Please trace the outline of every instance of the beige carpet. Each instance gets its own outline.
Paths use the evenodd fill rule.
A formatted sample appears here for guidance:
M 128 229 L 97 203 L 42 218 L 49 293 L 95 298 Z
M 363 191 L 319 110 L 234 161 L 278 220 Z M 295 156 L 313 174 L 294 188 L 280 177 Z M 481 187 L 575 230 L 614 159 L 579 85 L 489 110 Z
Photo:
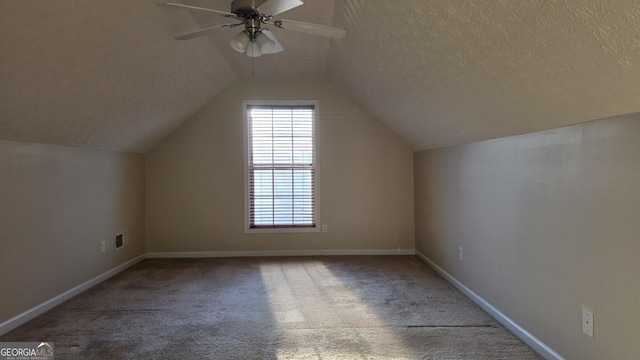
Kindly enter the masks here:
M 538 355 L 414 256 L 346 256 L 340 257 L 239 258 L 194 259 L 160 259 L 146 260 L 1 337 L 0 341 L 54 341 L 56 359 L 374 359 L 541 359 Z

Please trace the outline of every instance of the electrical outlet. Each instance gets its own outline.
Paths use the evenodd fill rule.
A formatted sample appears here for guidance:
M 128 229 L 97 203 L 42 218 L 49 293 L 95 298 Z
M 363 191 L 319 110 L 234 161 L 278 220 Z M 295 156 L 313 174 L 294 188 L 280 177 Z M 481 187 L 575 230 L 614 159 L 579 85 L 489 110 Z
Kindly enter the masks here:
M 106 243 L 103 239 L 103 241 L 101 241 L 101 253 L 105 253 L 106 251 Z
M 594 337 L 593 333 L 594 329 L 593 320 L 594 320 L 594 316 L 592 311 L 584 307 L 582 309 L 582 332 L 586 335 L 592 338 Z
M 328 226 L 326 225 L 322 225 L 322 233 L 328 233 Z
M 463 248 L 461 247 L 459 247 L 458 252 L 459 256 L 459 260 L 463 260 Z

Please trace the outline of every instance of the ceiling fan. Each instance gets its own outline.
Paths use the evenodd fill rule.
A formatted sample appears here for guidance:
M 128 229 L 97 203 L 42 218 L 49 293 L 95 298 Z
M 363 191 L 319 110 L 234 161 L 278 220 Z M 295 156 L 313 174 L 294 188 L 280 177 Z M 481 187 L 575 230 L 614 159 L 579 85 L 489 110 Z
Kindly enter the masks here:
M 231 39 L 230 44 L 233 49 L 250 57 L 256 57 L 266 54 L 273 54 L 284 50 L 273 34 L 266 28 L 260 26 L 265 25 L 272 25 L 278 28 L 337 39 L 343 38 L 347 34 L 345 29 L 310 23 L 275 18 L 273 17 L 304 4 L 299 0 L 233 0 L 231 4 L 231 11 L 229 12 L 194 6 L 176 3 L 157 3 L 158 6 L 171 7 L 217 13 L 224 17 L 235 19 L 236 23 L 223 24 L 205 28 L 176 37 L 179 40 L 191 39 L 205 34 L 214 29 L 225 27 L 233 28 L 244 24 L 244 30 Z

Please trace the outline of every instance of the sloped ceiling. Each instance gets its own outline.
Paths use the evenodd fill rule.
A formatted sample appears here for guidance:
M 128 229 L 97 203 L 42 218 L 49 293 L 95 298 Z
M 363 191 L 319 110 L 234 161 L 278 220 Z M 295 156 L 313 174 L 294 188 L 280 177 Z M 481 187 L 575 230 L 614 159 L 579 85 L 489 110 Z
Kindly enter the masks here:
M 205 38 L 184 42 L 175 41 L 172 37 L 177 30 L 196 24 L 189 14 L 179 12 L 169 13 L 157 7 L 155 0 L 97 0 L 49 0 L 45 1 L 1 0 L 0 8 L 0 139 L 9 140 L 58 144 L 111 150 L 144 153 L 235 79 L 233 71 L 217 49 Z
M 540 130 L 640 111 L 640 0 L 520 0 L 472 1 L 428 0 L 379 1 L 361 0 L 343 0 L 336 9 L 335 24 L 348 28 L 348 36 L 331 49 L 328 70 L 331 79 L 345 89 L 367 110 L 401 138 L 415 151 Z
M 223 23 L 225 19 L 210 14 L 156 7 L 156 0 L 51 0 L 45 1 L 1 0 L 0 11 L 0 140 L 37 142 L 144 153 L 236 79 L 254 76 L 276 79 L 327 77 L 415 151 L 534 131 L 640 111 L 640 0 L 524 0 L 520 1 L 380 0 L 304 0 L 305 5 L 283 14 L 283 18 L 345 27 L 349 34 L 339 41 L 272 29 L 286 51 L 252 60 L 231 50 L 227 42 L 239 29 L 220 29 L 208 36 L 180 42 L 171 37 L 206 26 Z M 184 0 L 187 4 L 229 10 L 230 0 Z

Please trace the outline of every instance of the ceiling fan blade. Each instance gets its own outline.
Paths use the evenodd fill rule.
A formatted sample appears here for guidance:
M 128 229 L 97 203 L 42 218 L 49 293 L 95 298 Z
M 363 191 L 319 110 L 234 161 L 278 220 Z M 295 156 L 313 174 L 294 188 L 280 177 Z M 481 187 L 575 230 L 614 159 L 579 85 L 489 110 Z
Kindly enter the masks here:
M 205 28 L 189 33 L 185 34 L 175 37 L 175 39 L 180 40 L 186 40 L 201 36 L 205 34 L 209 31 L 215 29 L 227 26 L 231 27 L 230 26 L 233 24 L 220 24 L 222 25 L 217 25 Z
M 222 11 L 212 9 L 193 6 L 175 3 L 159 3 L 156 5 L 160 6 L 169 7 L 175 7 L 185 9 L 204 11 L 218 13 L 225 16 L 235 17 L 236 15 L 233 13 Z
M 266 29 L 262 29 L 262 33 L 275 43 L 275 45 L 273 49 L 269 54 L 273 54 L 278 53 L 284 50 L 284 49 L 276 38 L 272 32 Z
M 272 23 L 277 27 L 283 29 L 306 33 L 316 35 L 332 38 L 338 39 L 343 38 L 346 34 L 346 30 L 344 29 L 333 27 L 317 24 L 302 22 L 287 20 L 277 20 Z
M 268 0 L 256 9 L 262 14 L 273 16 L 277 15 L 292 9 L 301 5 L 303 5 L 303 2 L 299 0 Z

